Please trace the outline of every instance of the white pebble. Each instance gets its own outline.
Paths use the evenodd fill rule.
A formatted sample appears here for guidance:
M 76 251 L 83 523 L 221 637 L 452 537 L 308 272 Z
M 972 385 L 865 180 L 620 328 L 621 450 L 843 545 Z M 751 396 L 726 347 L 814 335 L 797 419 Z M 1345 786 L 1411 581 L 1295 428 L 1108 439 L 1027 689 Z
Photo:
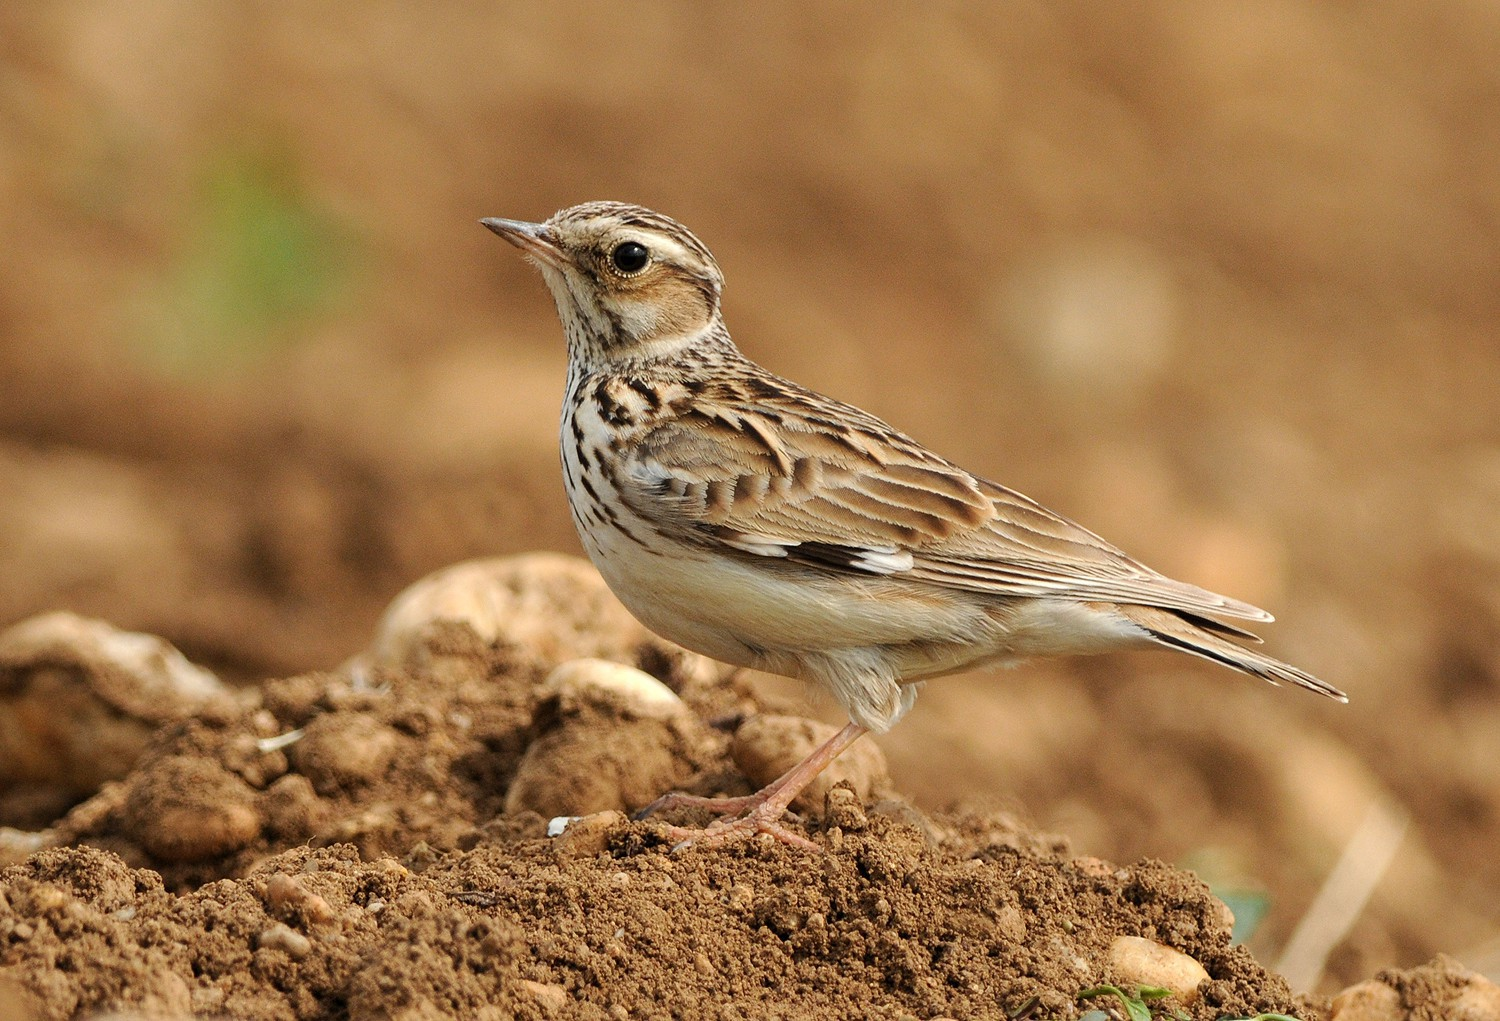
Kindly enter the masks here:
M 669 719 L 686 712 L 686 707 L 676 693 L 654 677 L 635 668 L 601 659 L 583 658 L 568 661 L 555 668 L 543 682 L 543 691 L 566 700 L 588 701 L 591 695 L 612 695 L 638 716 L 657 719 Z

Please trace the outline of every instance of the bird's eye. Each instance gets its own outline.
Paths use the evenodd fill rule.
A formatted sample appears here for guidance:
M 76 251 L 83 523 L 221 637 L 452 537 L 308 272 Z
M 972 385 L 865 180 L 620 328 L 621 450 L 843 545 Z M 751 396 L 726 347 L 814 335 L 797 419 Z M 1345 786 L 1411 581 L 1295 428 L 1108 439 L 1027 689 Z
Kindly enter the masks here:
M 631 275 L 642 271 L 650 261 L 650 253 L 644 245 L 633 241 L 627 241 L 616 246 L 611 254 L 611 260 L 615 268 L 624 274 Z

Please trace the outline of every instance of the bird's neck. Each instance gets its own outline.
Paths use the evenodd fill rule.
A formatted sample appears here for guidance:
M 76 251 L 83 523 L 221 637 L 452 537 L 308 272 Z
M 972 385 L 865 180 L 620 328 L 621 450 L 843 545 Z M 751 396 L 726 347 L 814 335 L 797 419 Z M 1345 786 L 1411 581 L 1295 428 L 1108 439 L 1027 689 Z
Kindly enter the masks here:
M 587 321 L 580 319 L 568 324 L 567 335 L 569 353 L 570 375 L 581 377 L 601 372 L 616 374 L 649 373 L 663 367 L 688 363 L 719 364 L 742 359 L 720 316 L 716 315 L 710 322 L 698 329 L 686 333 L 654 337 L 638 341 L 623 337 L 619 333 L 592 329 Z

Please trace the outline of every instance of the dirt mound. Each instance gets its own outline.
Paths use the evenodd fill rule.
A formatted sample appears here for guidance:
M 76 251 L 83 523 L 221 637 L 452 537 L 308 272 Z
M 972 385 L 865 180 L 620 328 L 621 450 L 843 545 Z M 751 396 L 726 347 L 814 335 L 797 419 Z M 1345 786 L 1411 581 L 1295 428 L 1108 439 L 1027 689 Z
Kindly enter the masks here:
M 857 757 L 800 824 L 827 852 L 819 857 L 765 841 L 721 851 L 673 851 L 659 823 L 624 816 L 670 786 L 703 793 L 747 793 L 755 784 L 734 763 L 773 763 L 789 743 L 816 741 L 818 724 L 767 712 L 727 670 L 648 636 L 626 618 L 561 610 L 609 599 L 597 577 L 563 557 L 471 564 L 413 588 L 368 653 L 343 671 L 283 679 L 161 725 L 129 770 L 39 834 L 5 833 L 12 858 L 35 851 L 0 875 L 0 933 L 8 995 L 33 1018 L 64 1018 L 108 1008 L 159 1018 L 203 1014 L 240 1018 L 647 1017 L 669 1008 L 679 1018 L 1076 1016 L 1080 991 L 1107 983 L 1174 986 L 1175 1004 L 1199 1019 L 1295 1009 L 1290 989 L 1230 942 L 1231 914 L 1196 877 L 1153 861 L 1122 868 L 1068 854 L 1062 841 L 1030 832 L 1006 815 L 925 815 L 892 793 L 877 749 Z M 11 688 L 22 693 L 46 670 L 15 665 Z M 548 816 L 579 816 L 554 837 Z

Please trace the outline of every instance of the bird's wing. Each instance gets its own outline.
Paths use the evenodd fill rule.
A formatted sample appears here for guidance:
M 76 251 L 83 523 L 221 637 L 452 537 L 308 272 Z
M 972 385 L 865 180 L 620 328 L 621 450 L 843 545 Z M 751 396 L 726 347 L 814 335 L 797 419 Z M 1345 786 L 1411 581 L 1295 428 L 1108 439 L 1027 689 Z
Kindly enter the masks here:
M 681 538 L 745 555 L 779 558 L 853 576 L 896 575 L 932 585 L 1009 597 L 1044 597 L 1132 603 L 1187 612 L 1265 621 L 1272 618 L 1263 610 L 1153 572 L 1096 535 L 1015 492 L 972 475 L 862 411 L 772 377 L 748 391 L 724 386 L 703 392 L 640 435 L 620 482 L 624 498 L 636 512 Z M 1219 627 L 1240 637 L 1254 637 L 1224 624 Z

